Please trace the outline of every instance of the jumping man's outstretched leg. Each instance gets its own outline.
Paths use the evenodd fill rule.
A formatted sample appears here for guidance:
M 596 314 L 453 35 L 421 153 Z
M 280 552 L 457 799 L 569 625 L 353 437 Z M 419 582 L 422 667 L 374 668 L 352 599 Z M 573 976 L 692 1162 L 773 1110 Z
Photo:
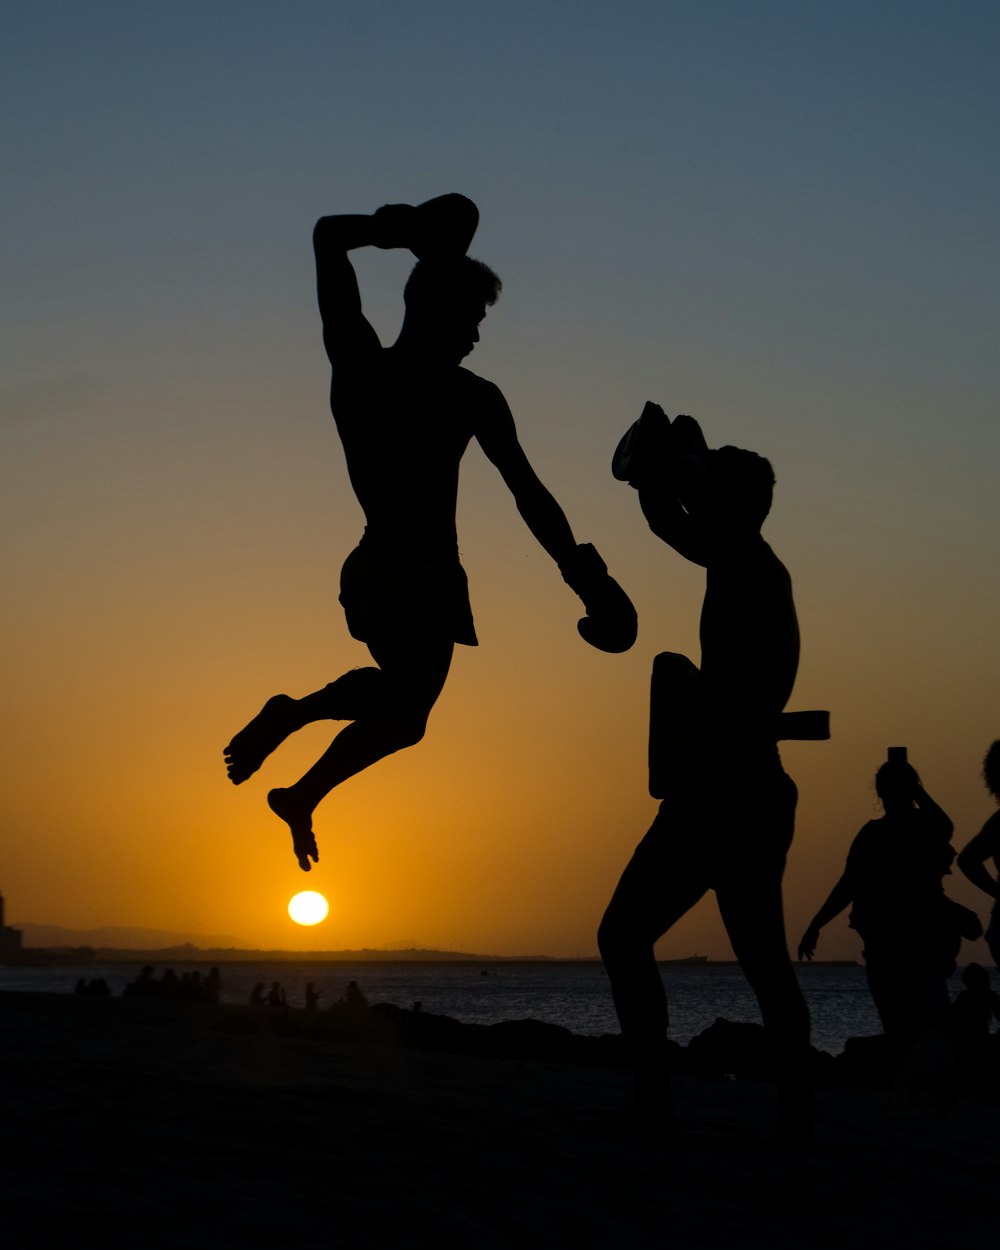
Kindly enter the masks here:
M 351 670 L 318 691 L 297 700 L 285 694 L 278 694 L 267 700 L 260 712 L 233 738 L 224 751 L 228 775 L 234 784 L 240 784 L 260 768 L 265 759 L 292 733 L 317 720 L 352 720 L 374 711 L 381 695 L 383 676 L 379 669 L 369 667 Z
M 268 805 L 290 828 L 296 857 L 302 871 L 310 871 L 310 860 L 318 863 L 318 851 L 312 827 L 312 815 L 319 802 L 336 786 L 386 756 L 421 740 L 428 716 L 445 682 L 453 649 L 453 643 L 409 638 L 367 644 L 380 669 L 359 671 L 380 673 L 379 697 L 359 713 L 353 723 L 344 728 L 321 757 L 298 782 L 287 788 L 272 789 L 268 795 Z
M 233 784 L 239 785 L 259 769 L 264 760 L 293 732 L 300 727 L 295 716 L 295 700 L 287 695 L 279 694 L 269 698 L 258 714 L 240 731 L 233 738 L 223 751 L 228 775 Z

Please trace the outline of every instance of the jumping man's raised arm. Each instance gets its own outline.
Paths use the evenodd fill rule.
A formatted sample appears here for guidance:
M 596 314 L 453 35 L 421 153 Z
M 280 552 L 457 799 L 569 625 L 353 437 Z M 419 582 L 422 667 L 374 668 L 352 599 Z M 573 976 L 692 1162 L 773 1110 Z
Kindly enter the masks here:
M 313 242 L 316 261 L 318 301 L 322 320 L 324 344 L 331 364 L 335 367 L 342 362 L 379 350 L 381 345 L 375 332 L 363 315 L 360 294 L 355 273 L 347 254 L 352 249 L 377 243 L 376 217 L 364 215 L 324 216 L 317 223 L 313 233 Z

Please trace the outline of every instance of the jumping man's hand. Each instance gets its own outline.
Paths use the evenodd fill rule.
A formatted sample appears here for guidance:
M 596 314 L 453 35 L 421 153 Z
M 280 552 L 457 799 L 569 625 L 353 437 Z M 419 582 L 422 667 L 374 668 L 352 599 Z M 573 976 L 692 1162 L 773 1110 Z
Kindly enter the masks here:
M 637 613 L 627 594 L 609 574 L 602 558 L 591 544 L 581 544 L 576 548 L 572 559 L 561 566 L 562 577 L 580 598 L 586 609 L 586 614 L 578 623 L 578 631 L 585 641 L 596 648 L 607 652 L 618 653 L 628 650 L 637 638 Z

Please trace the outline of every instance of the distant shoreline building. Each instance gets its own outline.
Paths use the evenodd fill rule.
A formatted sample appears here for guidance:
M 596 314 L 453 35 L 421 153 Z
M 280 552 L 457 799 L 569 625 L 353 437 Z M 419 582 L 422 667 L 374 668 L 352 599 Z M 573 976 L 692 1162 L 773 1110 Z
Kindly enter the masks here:
M 17 929 L 7 926 L 5 922 L 5 906 L 3 896 L 0 894 L 0 962 L 8 958 L 16 958 L 20 956 L 22 949 L 22 932 Z

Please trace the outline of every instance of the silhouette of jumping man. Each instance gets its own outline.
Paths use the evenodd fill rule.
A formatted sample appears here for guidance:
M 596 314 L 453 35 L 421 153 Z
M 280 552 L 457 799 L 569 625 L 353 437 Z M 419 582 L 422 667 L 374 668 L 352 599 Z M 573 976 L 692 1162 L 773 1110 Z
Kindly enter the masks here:
M 995 900 L 985 938 L 995 964 L 1000 968 L 1000 809 L 987 820 L 978 834 L 958 853 L 957 866 L 971 882 Z M 1000 805 L 1000 739 L 992 743 L 984 759 L 983 776 L 988 791 Z M 985 861 L 991 857 L 993 862 L 994 875 L 987 869 Z
M 780 1135 L 798 1140 L 810 1131 L 805 1073 L 811 1021 L 789 957 L 783 920 L 782 876 L 793 831 L 797 789 L 782 767 L 776 741 L 787 736 L 827 737 L 825 714 L 796 713 L 799 732 L 781 716 L 797 675 L 800 639 L 789 574 L 759 532 L 770 508 L 774 478 L 770 463 L 755 453 L 729 446 L 709 451 L 697 422 L 685 415 L 670 422 L 659 406 L 650 403 L 619 446 L 612 471 L 638 489 L 640 505 L 653 534 L 708 572 L 700 626 L 701 671 L 684 657 L 665 652 L 654 661 L 650 743 L 650 792 L 664 802 L 625 869 L 600 924 L 598 939 L 622 1031 L 630 1047 L 635 1073 L 635 1117 L 656 1131 L 668 1131 L 672 1115 L 666 1056 L 667 1002 L 653 944 L 712 889 L 733 948 L 756 996 L 779 1065 Z
M 316 805 L 336 786 L 386 756 L 420 741 L 449 670 L 455 644 L 478 645 L 464 571 L 460 563 L 455 519 L 460 460 L 473 438 L 499 471 L 529 529 L 582 600 L 587 613 L 577 626 L 585 640 L 604 651 L 624 651 L 634 643 L 637 626 L 634 608 L 591 545 L 578 545 L 563 511 L 538 478 L 519 443 L 512 416 L 500 389 L 460 365 L 479 340 L 479 327 L 502 285 L 491 269 L 464 254 L 479 222 L 477 206 L 461 195 L 446 195 L 419 206 L 386 205 L 371 215 L 322 217 L 313 232 L 324 343 L 332 367 L 331 406 L 345 453 L 350 480 L 366 518 L 363 536 L 342 567 L 340 597 L 351 635 L 367 645 L 376 666 L 356 669 L 301 699 L 276 694 L 225 749 L 228 774 L 236 785 L 248 779 L 287 736 L 315 720 L 349 721 L 315 765 L 294 785 L 269 791 L 268 805 L 290 828 L 298 865 L 307 872 L 319 858 L 311 820 Z M 410 249 L 418 258 L 404 290 L 405 315 L 398 339 L 386 349 L 362 313 L 358 284 L 347 253 L 362 246 Z
M 877 769 L 875 787 L 885 814 L 865 824 L 853 840 L 842 875 L 807 928 L 799 944 L 799 958 L 812 959 L 822 927 L 851 905 L 850 924 L 862 938 L 868 985 L 887 1038 L 905 1048 L 928 1029 L 945 1021 L 951 1005 L 946 980 L 954 970 L 962 936 L 976 938 L 981 930 L 973 913 L 948 899 L 942 884 L 956 856 L 950 842 L 953 822 L 923 788 L 917 771 L 904 759 L 905 748 L 893 748 L 891 758 Z

